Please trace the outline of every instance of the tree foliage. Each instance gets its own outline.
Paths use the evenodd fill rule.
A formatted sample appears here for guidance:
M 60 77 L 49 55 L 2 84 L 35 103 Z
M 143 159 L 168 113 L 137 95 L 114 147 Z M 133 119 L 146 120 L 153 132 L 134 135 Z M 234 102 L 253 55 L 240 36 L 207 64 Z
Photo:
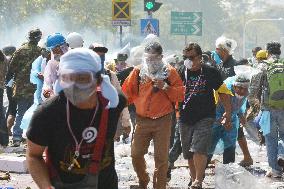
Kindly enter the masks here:
M 172 36 L 170 33 L 170 15 L 171 11 L 183 11 L 188 12 L 195 11 L 199 11 L 203 12 L 203 37 L 189 36 L 187 41 L 196 41 L 201 44 L 204 50 L 213 50 L 216 38 L 224 34 L 235 39 L 238 42 L 240 49 L 242 48 L 243 28 L 246 22 L 251 19 L 258 18 L 275 18 L 283 16 L 283 7 L 276 7 L 266 4 L 264 0 L 218 0 L 214 1 L 210 0 L 159 0 L 164 3 L 159 10 L 153 14 L 153 17 L 160 20 L 160 36 L 166 48 L 179 51 L 184 47 L 184 36 Z M 111 21 L 112 5 L 111 0 L 59 0 L 55 1 L 51 0 L 0 0 L 0 24 L 2 28 L 7 27 L 11 28 L 18 27 L 22 24 L 29 21 L 31 18 L 39 16 L 52 9 L 51 16 L 62 19 L 64 28 L 69 31 L 102 31 L 100 32 L 108 31 L 108 35 L 105 40 L 115 43 L 118 37 L 117 28 L 112 26 Z M 247 39 L 255 46 L 257 42 L 262 45 L 270 39 L 276 39 L 284 36 L 283 32 L 284 22 L 280 23 L 269 23 L 264 27 L 263 23 L 252 23 L 247 29 Z M 146 14 L 143 10 L 143 0 L 132 0 L 132 24 L 131 28 L 124 28 L 124 44 L 130 41 L 134 42 L 141 39 L 140 34 L 140 19 L 146 17 Z M 0 36 L 7 35 L 4 30 L 0 30 Z

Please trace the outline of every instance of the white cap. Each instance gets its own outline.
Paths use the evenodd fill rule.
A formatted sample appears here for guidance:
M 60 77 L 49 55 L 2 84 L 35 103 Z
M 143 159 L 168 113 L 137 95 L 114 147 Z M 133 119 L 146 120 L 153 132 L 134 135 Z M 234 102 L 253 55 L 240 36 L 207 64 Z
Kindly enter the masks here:
M 235 40 L 227 38 L 223 36 L 219 37 L 216 41 L 216 48 L 219 48 L 227 50 L 230 55 L 232 55 L 237 46 L 237 42 Z
M 82 37 L 79 33 L 73 32 L 69 34 L 66 38 L 66 42 L 68 43 L 70 48 L 72 49 L 76 48 L 83 47 L 83 45 L 84 41 Z

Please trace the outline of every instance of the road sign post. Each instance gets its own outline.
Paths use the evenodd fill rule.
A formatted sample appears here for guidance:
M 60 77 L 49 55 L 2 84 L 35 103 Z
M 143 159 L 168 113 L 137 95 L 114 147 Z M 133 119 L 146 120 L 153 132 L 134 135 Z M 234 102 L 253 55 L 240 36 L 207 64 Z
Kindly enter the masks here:
M 191 35 L 202 36 L 202 12 L 171 12 L 171 34 L 174 35 L 182 35 L 186 36 Z

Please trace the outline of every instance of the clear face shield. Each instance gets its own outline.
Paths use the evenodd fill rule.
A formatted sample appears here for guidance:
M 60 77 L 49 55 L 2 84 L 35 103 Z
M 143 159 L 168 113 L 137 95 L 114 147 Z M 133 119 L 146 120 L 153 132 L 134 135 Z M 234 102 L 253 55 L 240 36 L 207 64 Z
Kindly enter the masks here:
M 65 43 L 59 46 L 59 47 L 61 50 L 64 55 L 69 49 L 69 47 L 67 43 Z
M 163 67 L 163 63 L 162 58 L 164 57 L 160 54 L 154 54 L 144 53 L 144 61 L 147 66 L 148 70 L 151 74 L 154 74 L 161 70 Z
M 143 63 L 145 70 L 145 74 L 150 77 L 160 77 L 156 74 L 159 74 L 161 70 L 162 70 L 164 66 L 163 59 L 163 55 L 159 54 L 155 54 L 145 53 L 143 55 Z
M 60 61 L 60 57 L 67 52 L 69 48 L 67 43 L 66 43 L 59 45 L 52 49 L 52 52 L 54 56 L 54 58 L 56 61 Z
M 150 64 L 151 63 L 160 63 L 162 60 L 163 56 L 160 54 L 156 54 L 144 53 L 144 56 L 145 62 Z

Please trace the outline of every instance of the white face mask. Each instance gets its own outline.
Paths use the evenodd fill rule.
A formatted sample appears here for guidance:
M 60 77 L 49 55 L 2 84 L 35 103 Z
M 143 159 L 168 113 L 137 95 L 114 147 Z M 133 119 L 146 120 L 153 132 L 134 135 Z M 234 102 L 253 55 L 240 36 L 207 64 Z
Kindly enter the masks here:
M 239 99 L 241 99 L 245 97 L 246 96 L 242 96 L 236 93 L 235 92 L 235 97 Z
M 188 59 L 184 60 L 184 64 L 187 69 L 191 69 L 193 65 L 193 62 L 187 58 Z
M 59 54 L 54 54 L 54 60 L 58 62 L 60 61 L 61 55 Z
M 77 85 L 73 85 L 69 87 L 65 89 L 64 88 L 64 93 L 66 97 L 73 105 L 77 105 L 77 104 L 85 101 L 96 92 L 96 85 L 93 86 L 86 89 L 81 89 L 76 86 Z

